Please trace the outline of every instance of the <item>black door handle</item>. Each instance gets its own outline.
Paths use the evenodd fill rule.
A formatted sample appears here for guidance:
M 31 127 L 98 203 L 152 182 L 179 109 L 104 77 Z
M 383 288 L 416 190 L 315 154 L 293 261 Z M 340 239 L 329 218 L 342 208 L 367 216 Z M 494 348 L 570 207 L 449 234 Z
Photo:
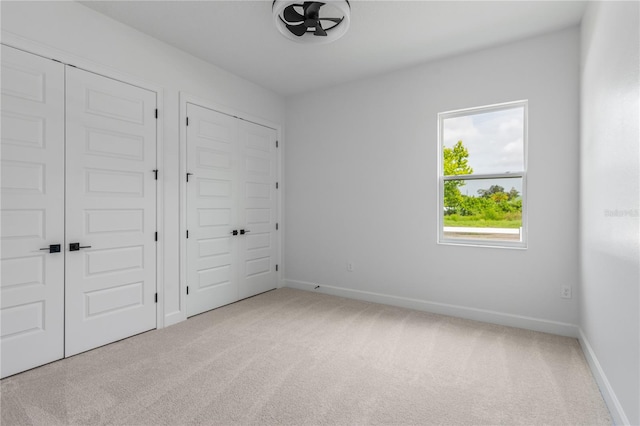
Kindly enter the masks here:
M 53 245 L 49 245 L 49 247 L 42 248 L 39 250 L 49 250 L 49 253 L 59 253 L 61 250 L 61 245 L 59 244 L 51 244 Z
M 78 251 L 83 248 L 91 248 L 91 246 L 80 246 L 80 243 L 70 243 L 69 246 L 69 251 Z
M 238 235 L 238 230 L 235 230 L 231 231 L 231 234 L 235 236 Z
M 243 235 L 250 232 L 250 230 L 246 230 L 242 229 L 241 231 L 240 229 L 240 234 Z

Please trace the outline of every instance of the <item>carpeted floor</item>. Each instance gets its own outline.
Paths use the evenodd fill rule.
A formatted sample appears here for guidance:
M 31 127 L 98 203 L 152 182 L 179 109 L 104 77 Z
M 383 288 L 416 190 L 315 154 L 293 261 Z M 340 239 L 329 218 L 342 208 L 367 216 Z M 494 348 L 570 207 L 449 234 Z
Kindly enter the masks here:
M 318 425 L 391 424 L 416 425 L 437 424 L 514 425 L 518 424 L 599 425 L 611 424 L 610 417 L 576 339 L 568 338 L 290 289 L 279 289 L 195 317 L 174 326 L 140 335 L 2 380 L 1 384 L 1 423 L 5 426 L 17 424 L 52 425 L 124 424 L 128 425 L 239 424 Z

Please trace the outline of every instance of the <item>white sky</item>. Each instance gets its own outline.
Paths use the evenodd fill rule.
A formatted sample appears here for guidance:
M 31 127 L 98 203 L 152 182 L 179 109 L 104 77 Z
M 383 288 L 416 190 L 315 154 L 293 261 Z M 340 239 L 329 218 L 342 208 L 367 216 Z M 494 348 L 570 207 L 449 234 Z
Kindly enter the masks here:
M 518 107 L 509 109 L 446 119 L 443 122 L 443 141 L 444 147 L 452 148 L 460 139 L 469 152 L 468 163 L 473 169 L 473 174 L 500 173 L 522 171 L 524 167 L 523 135 L 524 131 L 524 107 Z M 462 194 L 477 195 L 477 189 L 486 189 L 493 185 L 497 184 L 504 187 L 507 192 L 513 187 L 522 193 L 522 179 L 485 180 L 467 181 L 466 185 L 460 188 Z

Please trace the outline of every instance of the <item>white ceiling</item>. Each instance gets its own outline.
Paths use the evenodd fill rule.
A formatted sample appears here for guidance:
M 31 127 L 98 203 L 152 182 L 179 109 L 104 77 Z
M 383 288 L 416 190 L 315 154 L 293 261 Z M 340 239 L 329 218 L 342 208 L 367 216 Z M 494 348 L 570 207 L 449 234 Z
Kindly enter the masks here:
M 211 1 L 82 1 L 84 5 L 215 65 L 284 96 L 292 95 L 403 68 L 443 57 L 488 47 L 576 25 L 580 22 L 587 2 L 579 1 L 376 1 L 351 0 L 351 27 L 345 36 L 334 43 L 323 45 L 306 45 L 293 42 L 280 35 L 272 21 L 271 0 L 249 1 Z

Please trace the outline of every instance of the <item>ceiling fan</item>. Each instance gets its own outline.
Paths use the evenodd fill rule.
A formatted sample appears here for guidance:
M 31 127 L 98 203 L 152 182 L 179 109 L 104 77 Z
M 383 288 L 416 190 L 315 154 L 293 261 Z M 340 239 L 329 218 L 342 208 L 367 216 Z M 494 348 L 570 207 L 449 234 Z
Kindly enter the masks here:
M 350 22 L 350 5 L 348 0 L 330 0 L 297 2 L 293 0 L 274 0 L 272 7 L 274 20 L 280 32 L 287 38 L 304 43 L 326 43 L 336 40 L 346 33 Z

